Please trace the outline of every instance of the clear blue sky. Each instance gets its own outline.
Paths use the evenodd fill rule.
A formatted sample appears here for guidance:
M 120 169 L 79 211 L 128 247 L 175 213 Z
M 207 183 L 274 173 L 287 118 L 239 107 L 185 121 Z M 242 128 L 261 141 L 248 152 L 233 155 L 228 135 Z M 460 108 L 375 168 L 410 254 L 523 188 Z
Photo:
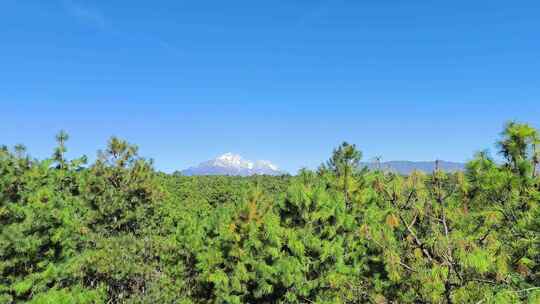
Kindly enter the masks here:
M 157 168 L 168 171 L 181 169 L 229 151 L 238 153 L 249 159 L 267 159 L 292 172 L 303 166 L 314 167 L 328 157 L 333 147 L 344 140 L 356 143 L 364 152 L 365 160 L 379 154 L 386 160 L 468 160 L 477 149 L 492 148 L 505 121 L 513 118 L 540 126 L 540 4 L 536 1 L 307 1 L 165 1 L 1 0 L 0 8 L 0 144 L 25 143 L 36 158 L 49 155 L 54 146 L 53 136 L 60 129 L 66 129 L 72 136 L 69 146 L 72 155 L 86 154 L 92 157 L 111 135 L 121 136 L 139 145 L 143 155 L 155 159 Z

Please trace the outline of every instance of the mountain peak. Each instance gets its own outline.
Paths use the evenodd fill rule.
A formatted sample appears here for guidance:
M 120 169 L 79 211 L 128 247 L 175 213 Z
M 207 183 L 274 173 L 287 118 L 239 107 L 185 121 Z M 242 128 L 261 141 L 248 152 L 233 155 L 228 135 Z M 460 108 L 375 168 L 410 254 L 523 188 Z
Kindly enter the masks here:
M 264 160 L 251 161 L 243 158 L 239 155 L 231 152 L 228 152 L 213 159 L 202 163 L 197 166 L 182 171 L 184 175 L 238 175 L 242 176 L 257 175 L 279 175 L 284 173 L 275 165 L 271 161 Z
M 250 169 L 253 168 L 253 163 L 249 161 L 243 159 L 240 155 L 229 152 L 217 157 L 213 161 L 213 162 L 216 166 L 227 167 L 237 167 L 246 168 Z
M 233 152 L 228 152 L 222 155 L 217 157 L 217 159 L 231 161 L 237 160 L 241 160 L 243 158 L 240 155 L 232 153 Z

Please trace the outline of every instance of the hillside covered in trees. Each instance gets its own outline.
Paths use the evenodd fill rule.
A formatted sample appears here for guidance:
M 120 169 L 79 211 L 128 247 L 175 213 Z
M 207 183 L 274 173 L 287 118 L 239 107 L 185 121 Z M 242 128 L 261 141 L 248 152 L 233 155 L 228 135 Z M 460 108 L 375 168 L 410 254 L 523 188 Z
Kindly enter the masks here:
M 540 159 L 540 132 L 526 124 L 508 123 L 497 144 L 504 163 L 497 162 L 485 152 L 478 153 L 463 172 L 447 173 L 437 169 L 429 174 L 414 172 L 406 176 L 360 167 L 361 153 L 354 145 L 344 143 L 335 149 L 327 161 L 317 171 L 303 170 L 295 176 L 264 176 L 242 177 L 209 176 L 191 177 L 157 172 L 150 161 L 138 155 L 137 147 L 113 137 L 92 164 L 86 158 L 66 159 L 68 135 L 62 132 L 57 137 L 57 148 L 49 159 L 36 160 L 21 146 L 0 148 L 0 303 L 183 303 L 319 303 L 540 303 L 540 177 L 536 169 Z

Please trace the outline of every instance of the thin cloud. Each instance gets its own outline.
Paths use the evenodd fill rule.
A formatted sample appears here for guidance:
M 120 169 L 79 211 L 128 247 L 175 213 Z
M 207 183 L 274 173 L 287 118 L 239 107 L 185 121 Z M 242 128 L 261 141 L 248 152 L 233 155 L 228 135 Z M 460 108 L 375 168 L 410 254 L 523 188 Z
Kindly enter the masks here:
M 90 7 L 86 5 L 80 0 L 61 0 L 64 9 L 70 16 L 87 25 L 103 30 L 107 29 L 108 33 L 122 37 L 128 35 L 128 33 L 118 31 L 111 28 L 102 12 L 95 7 Z M 151 35 L 138 32 L 136 33 L 129 33 L 130 38 L 136 36 L 141 40 L 152 44 L 159 48 L 163 49 L 167 52 L 176 56 L 181 56 L 185 55 L 180 49 L 165 40 L 161 39 L 155 35 Z
M 101 12 L 96 9 L 85 6 L 78 2 L 71 0 L 64 0 L 63 3 L 64 8 L 68 14 L 82 22 L 98 28 L 103 29 L 106 27 L 106 21 L 104 16 Z

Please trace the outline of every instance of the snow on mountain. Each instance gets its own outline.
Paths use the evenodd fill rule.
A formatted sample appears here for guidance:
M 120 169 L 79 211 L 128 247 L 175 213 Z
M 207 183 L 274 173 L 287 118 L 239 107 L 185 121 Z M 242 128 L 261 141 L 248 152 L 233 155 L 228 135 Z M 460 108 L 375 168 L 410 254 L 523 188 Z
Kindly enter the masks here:
M 230 153 L 227 153 L 222 155 L 211 161 L 211 162 L 214 166 L 225 167 L 241 168 L 246 169 L 252 169 L 254 165 L 253 162 L 245 160 L 239 155 L 234 154 Z
M 278 167 L 269 161 L 263 160 L 252 161 L 243 159 L 240 155 L 230 153 L 226 153 L 212 160 L 207 161 L 200 164 L 198 166 L 192 167 L 182 171 L 183 175 L 238 175 L 242 176 L 259 175 L 280 175 L 285 173 L 280 171 Z

